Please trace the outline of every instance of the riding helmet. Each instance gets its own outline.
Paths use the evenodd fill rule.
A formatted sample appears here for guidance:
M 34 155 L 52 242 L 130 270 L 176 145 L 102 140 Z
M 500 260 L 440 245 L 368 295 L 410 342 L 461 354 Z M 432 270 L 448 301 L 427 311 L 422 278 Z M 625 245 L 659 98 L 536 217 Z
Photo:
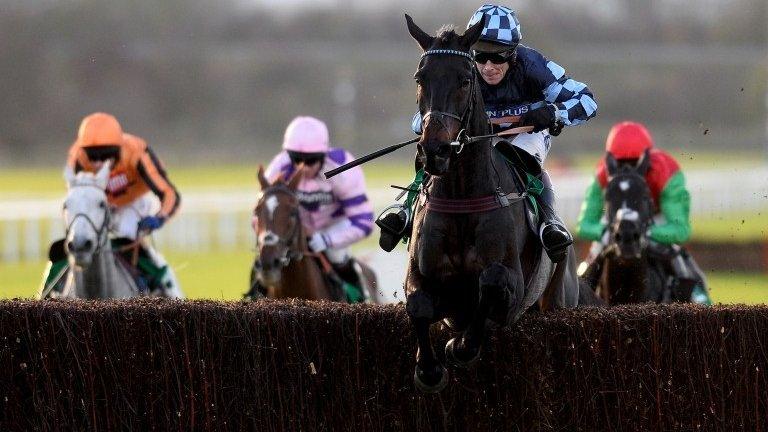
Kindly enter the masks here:
M 514 11 L 506 7 L 487 4 L 480 7 L 473 15 L 469 21 L 467 27 L 468 28 L 475 24 L 485 17 L 485 26 L 479 39 L 472 47 L 473 50 L 483 52 L 496 53 L 513 50 L 517 47 L 521 39 L 521 27 Z
M 306 116 L 300 116 L 293 119 L 285 131 L 283 143 L 283 149 L 290 151 L 302 153 L 327 153 L 329 149 L 329 133 L 326 124 L 317 118 Z
M 654 144 L 651 135 L 645 126 L 639 123 L 628 121 L 615 124 L 610 131 L 606 141 L 606 151 L 612 154 L 615 159 L 637 159 L 641 157 L 646 149 L 652 148 Z
M 101 112 L 96 112 L 85 117 L 82 121 L 78 133 L 77 140 L 83 147 L 112 145 L 113 146 L 122 144 L 123 138 L 123 132 L 119 123 L 115 117 L 109 114 Z

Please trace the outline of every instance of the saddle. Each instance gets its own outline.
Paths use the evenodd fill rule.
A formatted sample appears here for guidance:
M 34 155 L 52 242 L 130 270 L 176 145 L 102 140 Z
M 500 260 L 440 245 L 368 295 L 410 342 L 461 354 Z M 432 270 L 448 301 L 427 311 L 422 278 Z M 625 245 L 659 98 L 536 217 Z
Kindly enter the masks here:
M 511 144 L 511 142 L 502 138 L 493 138 L 491 143 L 494 148 L 504 158 L 509 169 L 515 174 L 513 178 L 515 182 L 516 192 L 520 193 L 524 192 L 528 192 L 529 196 L 525 201 L 526 217 L 527 224 L 531 232 L 538 238 L 539 216 L 538 206 L 533 195 L 541 192 L 530 184 L 536 177 L 530 172 L 535 171 L 525 159 L 530 157 L 523 154 L 523 152 Z
M 126 238 L 116 238 L 110 240 L 118 265 L 123 266 L 134 279 L 140 292 L 144 294 L 160 286 L 161 281 L 168 267 L 157 267 L 154 262 L 148 255 L 143 247 L 139 247 L 136 264 L 133 266 L 134 256 L 134 241 Z M 59 239 L 51 244 L 48 254 L 50 263 L 43 282 L 43 294 L 46 298 L 53 293 L 59 293 L 63 291 L 66 279 L 65 275 L 69 268 L 65 246 L 65 239 Z
M 167 267 L 158 267 L 149 256 L 144 248 L 140 245 L 135 245 L 135 241 L 127 238 L 113 238 L 111 243 L 117 262 L 125 267 L 135 280 L 141 293 L 146 293 L 161 286 L 161 281 L 167 270 Z M 134 250 L 138 246 L 138 251 Z

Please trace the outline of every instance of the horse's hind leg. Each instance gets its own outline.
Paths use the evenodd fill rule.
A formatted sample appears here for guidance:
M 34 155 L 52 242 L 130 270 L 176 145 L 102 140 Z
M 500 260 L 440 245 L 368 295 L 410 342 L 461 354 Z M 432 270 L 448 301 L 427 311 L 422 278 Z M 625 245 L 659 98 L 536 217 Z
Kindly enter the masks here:
M 406 309 L 416 333 L 418 346 L 417 361 L 414 376 L 414 383 L 420 390 L 429 393 L 437 393 L 446 386 L 448 379 L 448 373 L 444 366 L 436 359 L 432 346 L 429 330 L 430 326 L 439 319 L 433 299 L 429 294 L 420 289 L 407 296 Z
M 510 311 L 522 297 L 523 287 L 522 275 L 512 271 L 507 267 L 499 263 L 494 263 L 482 271 L 479 280 L 479 288 L 480 296 L 478 305 L 473 318 L 469 326 L 462 336 L 450 340 L 445 346 L 446 358 L 454 365 L 460 367 L 468 367 L 478 359 L 485 334 L 486 320 L 491 317 L 496 321 L 505 323 Z

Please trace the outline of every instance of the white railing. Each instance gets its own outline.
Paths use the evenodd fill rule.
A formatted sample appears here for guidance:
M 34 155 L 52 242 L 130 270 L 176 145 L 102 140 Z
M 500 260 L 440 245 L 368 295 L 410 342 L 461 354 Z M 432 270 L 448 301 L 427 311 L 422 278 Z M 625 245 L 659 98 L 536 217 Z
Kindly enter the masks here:
M 230 250 L 254 248 L 254 240 L 250 225 L 250 216 L 256 197 L 255 188 L 217 192 L 199 191 L 182 192 L 182 208 L 177 217 L 155 235 L 155 239 L 162 250 Z M 0 261 L 7 262 L 38 260 L 46 256 L 48 244 L 63 236 L 63 223 L 61 217 L 62 198 L 52 199 L 15 199 L 0 201 Z M 765 209 L 768 205 L 768 168 L 733 169 L 728 169 L 688 172 L 687 179 L 692 198 L 692 215 L 709 216 L 732 212 Z M 576 221 L 585 189 L 591 179 L 585 175 L 568 175 L 554 177 L 558 198 L 559 210 L 564 220 L 572 224 Z M 390 203 L 397 192 L 391 189 L 377 188 L 369 192 L 376 209 L 381 209 Z

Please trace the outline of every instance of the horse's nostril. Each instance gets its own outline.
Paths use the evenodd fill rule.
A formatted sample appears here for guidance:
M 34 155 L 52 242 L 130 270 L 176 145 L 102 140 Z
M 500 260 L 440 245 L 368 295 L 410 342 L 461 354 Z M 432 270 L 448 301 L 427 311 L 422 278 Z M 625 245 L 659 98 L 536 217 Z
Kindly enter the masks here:
M 272 263 L 273 268 L 275 268 L 280 267 L 281 263 L 281 260 L 279 258 L 275 258 Z
M 92 246 L 93 242 L 89 239 L 84 242 L 83 247 L 84 250 L 90 250 Z
M 66 242 L 66 249 L 69 251 L 74 251 L 74 244 L 72 240 Z

